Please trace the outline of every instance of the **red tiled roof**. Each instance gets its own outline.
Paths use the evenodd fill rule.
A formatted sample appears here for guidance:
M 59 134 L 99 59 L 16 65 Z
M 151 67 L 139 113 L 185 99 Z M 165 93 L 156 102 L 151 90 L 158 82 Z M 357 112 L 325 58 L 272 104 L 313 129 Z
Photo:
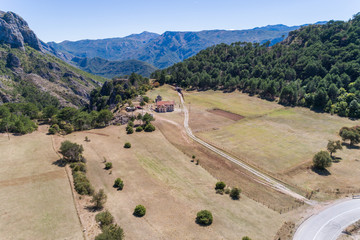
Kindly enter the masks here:
M 174 105 L 175 102 L 173 101 L 159 101 L 155 104 L 158 106 L 163 105 L 167 106 L 165 105 Z

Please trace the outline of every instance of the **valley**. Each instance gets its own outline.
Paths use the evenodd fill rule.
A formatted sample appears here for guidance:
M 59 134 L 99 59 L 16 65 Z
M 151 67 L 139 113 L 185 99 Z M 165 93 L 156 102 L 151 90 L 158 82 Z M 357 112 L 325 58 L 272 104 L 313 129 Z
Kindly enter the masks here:
M 123 37 L 45 43 L 41 41 L 21 16 L 11 11 L 0 11 L 0 200 L 0 238 L 5 240 L 26 239 L 76 239 L 91 240 L 154 239 L 326 240 L 333 239 L 355 239 L 359 237 L 360 171 L 359 147 L 360 141 L 360 12 L 346 20 L 331 20 L 289 27 L 282 24 L 239 30 L 218 30 L 191 30 L 165 31 L 161 34 L 145 31 Z M 89 32 L 112 30 L 111 37 L 121 25 L 132 29 L 133 18 L 152 11 L 146 8 L 146 13 L 126 10 L 101 14 L 103 6 L 90 13 L 88 4 L 76 13 L 85 16 L 80 29 Z M 180 17 L 175 14 L 169 18 L 164 18 L 169 13 L 161 8 L 144 21 L 136 20 L 150 25 L 161 15 L 161 24 L 170 23 Z M 57 32 L 72 16 L 70 8 L 64 11 Z M 196 22 L 189 18 L 192 27 L 202 22 L 199 14 Z M 83 23 L 93 21 L 90 29 Z M 135 7 L 141 9 L 145 3 Z

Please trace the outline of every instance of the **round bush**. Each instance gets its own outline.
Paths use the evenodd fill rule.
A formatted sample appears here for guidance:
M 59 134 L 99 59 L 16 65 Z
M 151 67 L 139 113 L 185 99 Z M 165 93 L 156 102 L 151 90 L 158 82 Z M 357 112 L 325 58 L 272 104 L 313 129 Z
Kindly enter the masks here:
M 109 170 L 110 169 L 112 168 L 112 163 L 110 162 L 106 162 L 105 165 L 105 169 Z
M 138 217 L 141 217 L 145 215 L 146 213 L 146 208 L 142 205 L 137 205 L 134 210 L 134 213 L 133 214 Z
M 143 129 L 141 126 L 139 126 L 136 128 L 136 132 L 140 132 L 144 130 Z
M 128 126 L 126 129 L 127 134 L 132 134 L 134 131 L 132 127 Z
M 230 197 L 235 200 L 239 199 L 240 197 L 241 190 L 238 188 L 232 188 L 230 192 Z
M 213 217 L 210 211 L 206 210 L 202 210 L 197 213 L 196 222 L 201 225 L 205 225 L 206 226 L 212 224 L 213 220 Z
M 220 181 L 218 183 L 217 181 L 215 188 L 216 190 L 220 189 L 224 189 L 226 185 L 224 182 Z
M 100 222 L 100 224 L 101 228 L 102 228 L 111 224 L 112 224 L 114 219 L 110 212 L 107 209 L 106 211 L 99 213 L 95 216 L 95 218 L 96 222 Z
M 146 132 L 150 132 L 155 131 L 155 127 L 150 123 L 149 123 L 145 126 L 144 131 Z
M 120 179 L 122 178 L 117 178 L 114 182 L 114 186 L 113 184 L 114 187 L 119 189 L 122 190 L 124 186 L 124 184 L 122 180 Z
M 321 151 L 317 153 L 316 153 L 314 157 L 313 158 L 313 166 L 318 169 L 324 169 L 331 166 L 332 162 L 332 160 L 329 153 L 326 151 Z
M 124 144 L 124 148 L 131 148 L 131 143 L 127 142 Z

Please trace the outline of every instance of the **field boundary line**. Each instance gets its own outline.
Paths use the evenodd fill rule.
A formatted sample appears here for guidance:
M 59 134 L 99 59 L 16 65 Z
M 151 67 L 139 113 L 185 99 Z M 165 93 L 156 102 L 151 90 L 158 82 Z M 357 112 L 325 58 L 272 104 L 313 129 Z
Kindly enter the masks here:
M 84 231 L 84 226 L 81 219 L 78 208 L 77 203 L 75 198 L 74 187 L 70 177 L 69 174 L 67 166 L 68 165 L 64 166 L 65 172 L 67 176 L 67 177 L 70 187 L 72 197 L 77 216 L 81 227 L 81 230 L 84 240 L 88 240 Z M 52 147 L 54 152 L 55 152 L 60 159 L 61 159 L 61 156 L 55 148 L 53 136 L 51 136 Z
M 273 189 L 293 197 L 307 203 L 307 204 L 312 205 L 314 204 L 314 201 L 310 201 L 310 200 L 288 188 L 284 185 L 274 179 L 270 176 L 258 171 L 245 163 L 240 161 L 233 157 L 227 154 L 223 151 L 198 138 L 193 134 L 189 126 L 189 112 L 185 105 L 184 100 L 181 93 L 178 92 L 183 109 L 183 110 L 185 116 L 184 121 L 184 127 L 188 136 L 192 139 L 205 147 L 221 156 L 230 161 L 238 165 L 256 176 L 261 179 L 260 182 L 265 182 L 270 185 Z

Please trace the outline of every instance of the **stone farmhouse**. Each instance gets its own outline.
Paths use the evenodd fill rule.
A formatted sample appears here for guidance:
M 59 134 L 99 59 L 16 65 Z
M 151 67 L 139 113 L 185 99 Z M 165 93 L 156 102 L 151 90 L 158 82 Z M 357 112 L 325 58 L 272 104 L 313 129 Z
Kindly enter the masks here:
M 159 95 L 158 95 L 155 101 L 156 102 L 156 106 L 155 110 L 160 113 L 169 112 L 175 111 L 174 110 L 175 102 L 173 101 L 162 101 L 162 97 Z

